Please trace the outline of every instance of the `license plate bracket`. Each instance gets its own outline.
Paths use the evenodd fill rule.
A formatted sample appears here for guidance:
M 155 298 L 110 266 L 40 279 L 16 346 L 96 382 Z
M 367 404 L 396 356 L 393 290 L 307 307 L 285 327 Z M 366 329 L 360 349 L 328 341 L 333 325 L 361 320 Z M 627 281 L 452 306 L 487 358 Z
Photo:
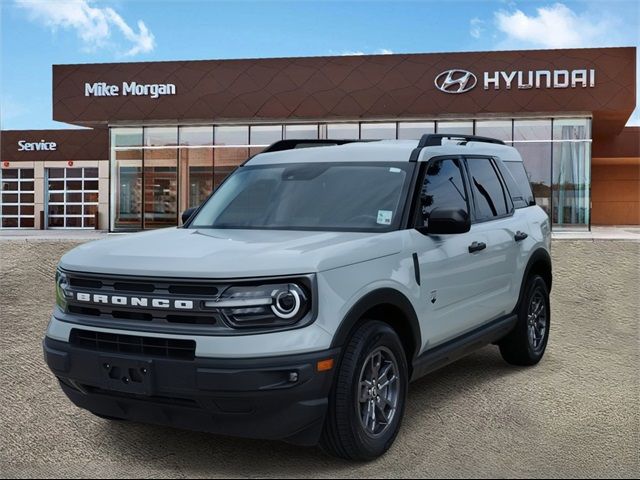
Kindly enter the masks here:
M 102 378 L 104 389 L 125 393 L 128 393 L 151 396 L 153 392 L 153 365 L 151 361 L 144 361 L 113 357 L 101 356 L 99 367 L 102 373 Z

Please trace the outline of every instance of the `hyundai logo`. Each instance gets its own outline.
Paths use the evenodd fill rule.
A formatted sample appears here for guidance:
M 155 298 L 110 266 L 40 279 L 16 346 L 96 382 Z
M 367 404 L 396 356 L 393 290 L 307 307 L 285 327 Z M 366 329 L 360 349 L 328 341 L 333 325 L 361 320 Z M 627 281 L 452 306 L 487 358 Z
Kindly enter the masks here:
M 477 83 L 477 77 L 469 71 L 457 69 L 452 69 L 443 72 L 437 76 L 434 83 L 439 90 L 446 93 L 455 94 L 464 93 L 474 88 Z

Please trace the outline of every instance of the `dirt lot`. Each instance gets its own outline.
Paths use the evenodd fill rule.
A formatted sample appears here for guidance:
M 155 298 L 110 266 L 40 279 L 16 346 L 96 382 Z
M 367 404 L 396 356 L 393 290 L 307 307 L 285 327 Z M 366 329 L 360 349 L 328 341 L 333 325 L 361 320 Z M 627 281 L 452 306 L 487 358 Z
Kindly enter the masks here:
M 43 476 L 66 477 L 410 477 L 637 477 L 640 472 L 640 338 L 640 243 L 606 241 L 598 242 L 554 242 L 555 282 L 552 298 L 553 318 L 551 343 L 544 361 L 533 370 L 507 367 L 491 346 L 412 385 L 405 423 L 394 447 L 384 458 L 370 464 L 354 464 L 329 458 L 314 449 L 295 448 L 284 444 L 218 437 L 137 424 L 110 424 L 73 407 L 63 396 L 43 362 L 40 344 L 54 299 L 53 278 L 57 260 L 73 243 L 0 241 L 0 392 L 0 476 L 23 477 Z

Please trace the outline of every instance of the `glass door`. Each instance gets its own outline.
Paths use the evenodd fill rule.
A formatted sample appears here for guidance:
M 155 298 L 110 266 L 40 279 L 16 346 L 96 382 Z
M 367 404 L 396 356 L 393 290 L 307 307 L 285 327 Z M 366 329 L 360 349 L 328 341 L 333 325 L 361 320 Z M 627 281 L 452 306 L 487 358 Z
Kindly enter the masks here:
M 8 168 L 10 169 L 0 169 L 0 228 L 34 228 L 35 221 L 34 202 L 34 168 Z

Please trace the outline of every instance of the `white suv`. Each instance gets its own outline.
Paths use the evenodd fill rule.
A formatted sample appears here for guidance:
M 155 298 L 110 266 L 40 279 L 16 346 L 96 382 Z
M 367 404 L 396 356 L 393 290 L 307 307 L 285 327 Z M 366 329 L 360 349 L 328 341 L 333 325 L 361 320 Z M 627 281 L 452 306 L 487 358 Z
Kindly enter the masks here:
M 550 321 L 549 292 L 552 284 L 549 218 L 536 204 L 518 151 L 496 139 L 453 135 L 426 135 L 419 141 L 281 141 L 248 160 L 196 211 L 184 212 L 185 226 L 118 237 L 82 245 L 63 256 L 57 274 L 57 302 L 44 342 L 45 359 L 72 403 L 106 419 L 124 419 L 262 439 L 278 439 L 302 445 L 321 444 L 326 450 L 345 458 L 367 460 L 383 454 L 395 440 L 403 416 L 409 382 L 489 344 L 497 344 L 506 362 L 526 367 L 541 360 L 548 341 Z

